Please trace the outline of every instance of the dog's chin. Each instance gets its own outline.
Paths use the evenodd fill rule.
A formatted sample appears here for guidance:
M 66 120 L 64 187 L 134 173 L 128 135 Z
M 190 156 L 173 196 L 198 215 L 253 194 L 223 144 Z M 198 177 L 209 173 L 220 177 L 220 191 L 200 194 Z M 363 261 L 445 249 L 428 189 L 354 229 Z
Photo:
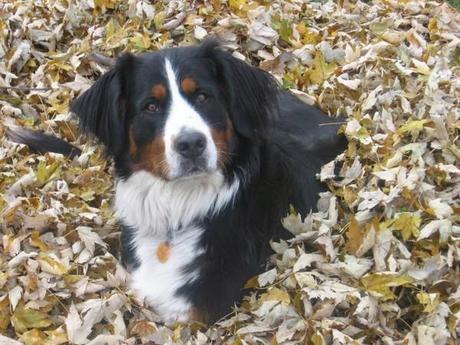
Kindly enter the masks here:
M 207 162 L 201 161 L 196 162 L 183 162 L 175 175 L 171 180 L 187 179 L 198 178 L 214 173 L 216 169 L 208 166 Z

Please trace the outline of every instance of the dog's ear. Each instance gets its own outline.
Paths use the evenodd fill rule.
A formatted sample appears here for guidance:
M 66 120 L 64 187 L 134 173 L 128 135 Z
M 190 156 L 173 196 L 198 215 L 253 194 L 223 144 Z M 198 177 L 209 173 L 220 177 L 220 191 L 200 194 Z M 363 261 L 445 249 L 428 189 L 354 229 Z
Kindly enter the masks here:
M 259 141 L 265 137 L 266 129 L 269 124 L 271 119 L 278 113 L 278 106 L 277 95 L 279 91 L 279 86 L 275 79 L 268 73 L 260 69 L 253 67 L 228 53 L 220 49 L 218 43 L 214 40 L 210 40 L 202 44 L 201 49 L 203 49 L 206 57 L 210 58 L 215 68 L 215 72 L 222 85 L 224 94 L 228 95 L 227 104 L 232 122 L 235 129 L 238 134 L 248 139 L 255 141 Z
M 126 81 L 125 76 L 129 67 L 133 65 L 134 56 L 127 54 L 118 59 L 116 66 L 97 80 L 95 84 L 76 99 L 71 106 L 71 111 L 78 115 L 80 122 L 80 128 L 83 133 L 94 135 L 105 145 L 107 154 L 115 156 L 120 152 L 123 146 L 126 135 L 127 98 Z

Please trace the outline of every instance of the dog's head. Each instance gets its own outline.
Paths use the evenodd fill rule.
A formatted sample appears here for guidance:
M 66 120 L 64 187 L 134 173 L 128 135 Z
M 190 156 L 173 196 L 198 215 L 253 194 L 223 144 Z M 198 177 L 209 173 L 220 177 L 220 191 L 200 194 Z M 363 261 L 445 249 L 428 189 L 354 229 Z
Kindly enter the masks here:
M 132 171 L 145 170 L 166 180 L 170 180 L 193 175 L 210 173 L 228 166 L 236 155 L 242 141 L 255 145 L 262 141 L 272 113 L 276 110 L 277 84 L 268 73 L 252 67 L 220 49 L 215 42 L 209 41 L 199 46 L 167 49 L 138 56 L 128 54 L 121 57 L 114 68 L 101 77 L 94 85 L 74 102 L 72 109 L 80 118 L 82 131 L 95 135 L 106 147 L 108 154 L 129 161 Z

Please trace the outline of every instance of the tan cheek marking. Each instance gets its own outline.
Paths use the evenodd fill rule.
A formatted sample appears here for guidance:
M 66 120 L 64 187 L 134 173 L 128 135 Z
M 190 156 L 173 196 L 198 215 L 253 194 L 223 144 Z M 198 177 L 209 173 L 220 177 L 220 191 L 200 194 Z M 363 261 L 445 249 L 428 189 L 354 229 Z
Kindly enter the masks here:
M 170 245 L 166 242 L 161 242 L 157 248 L 156 255 L 160 263 L 164 263 L 168 261 L 169 257 L 170 257 L 171 249 Z
M 197 88 L 197 84 L 196 81 L 189 77 L 187 78 L 186 78 L 182 81 L 181 86 L 184 92 L 190 94 L 195 92 Z
M 227 129 L 226 131 L 227 141 L 230 143 L 234 135 L 234 130 L 233 125 L 229 117 L 227 115 Z
M 137 146 L 134 140 L 132 132 L 132 127 L 129 132 L 129 151 L 132 158 L 135 158 L 137 155 Z
M 151 93 L 154 98 L 158 100 L 162 100 L 166 97 L 167 91 L 164 85 L 160 84 L 157 84 L 153 86 L 151 90 Z
M 218 162 L 220 166 L 225 165 L 229 158 L 229 153 L 230 143 L 233 136 L 233 127 L 231 122 L 227 117 L 227 127 L 225 131 L 213 129 L 212 128 L 211 133 L 212 137 L 217 149 L 218 153 Z
M 134 171 L 140 170 L 144 170 L 148 171 L 161 178 L 168 180 L 169 168 L 166 161 L 165 152 L 165 145 L 163 139 L 161 138 L 157 138 L 149 144 L 139 150 L 138 159 L 134 167 Z

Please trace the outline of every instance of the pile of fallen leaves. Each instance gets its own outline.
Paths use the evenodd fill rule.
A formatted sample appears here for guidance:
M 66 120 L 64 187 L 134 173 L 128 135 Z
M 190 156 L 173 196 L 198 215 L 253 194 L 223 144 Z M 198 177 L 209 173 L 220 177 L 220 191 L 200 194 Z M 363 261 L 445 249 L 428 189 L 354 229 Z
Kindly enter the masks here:
M 460 337 L 460 165 L 460 14 L 445 3 L 430 1 L 272 1 L 229 0 L 197 1 L 45 0 L 29 1 L 12 0 L 0 2 L 0 278 L 0 344 L 106 344 L 146 342 L 158 344 L 400 344 L 458 344 Z M 349 140 L 348 150 L 322 169 L 318 177 L 330 186 L 330 191 L 320 196 L 319 211 L 303 219 L 292 213 L 282 222 L 296 236 L 289 242 L 272 243 L 275 253 L 264 274 L 247 282 L 254 289 L 235 312 L 208 329 L 201 324 L 165 326 L 158 322 L 157 316 L 136 300 L 126 286 L 127 274 L 117 260 L 119 231 L 111 207 L 113 188 L 110 166 L 94 143 L 78 136 L 75 117 L 67 111 L 70 102 L 113 64 L 113 59 L 123 51 L 140 52 L 199 42 L 209 35 L 217 35 L 234 54 L 274 74 L 285 88 L 291 89 L 306 102 L 315 103 L 333 116 L 347 117 L 343 130 Z M 28 148 L 8 141 L 4 136 L 7 126 L 20 125 L 55 133 L 81 147 L 85 153 L 71 161 L 57 154 L 33 155 Z

